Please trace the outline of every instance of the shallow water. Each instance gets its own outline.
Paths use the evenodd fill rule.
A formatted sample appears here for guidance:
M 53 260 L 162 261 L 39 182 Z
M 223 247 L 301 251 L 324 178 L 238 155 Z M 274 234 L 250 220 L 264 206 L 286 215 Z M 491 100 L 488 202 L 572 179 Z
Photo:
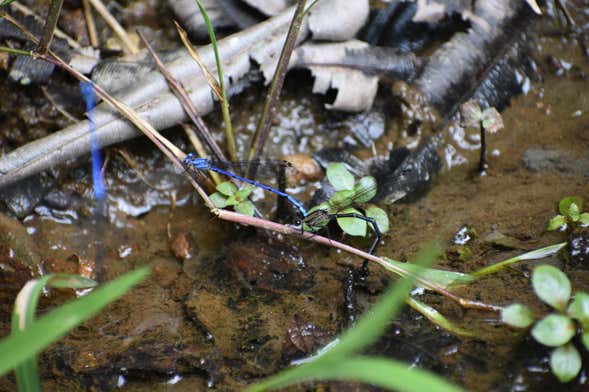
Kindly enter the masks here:
M 186 181 L 146 142 L 131 141 L 120 147 L 128 151 L 155 189 L 142 182 L 131 168 L 111 148 L 107 179 L 109 191 L 109 221 L 104 238 L 105 250 L 104 279 L 111 279 L 139 265 L 153 265 L 152 274 L 144 283 L 44 352 L 40 359 L 45 390 L 111 389 L 122 385 L 124 390 L 201 390 L 212 384 L 220 390 L 235 390 L 285 367 L 291 360 L 305 356 L 330 341 L 347 324 L 344 312 L 343 286 L 349 265 L 360 265 L 359 258 L 294 238 L 287 238 L 219 221 L 211 216 L 193 194 Z M 546 222 L 554 215 L 557 202 L 566 195 L 580 195 L 589 201 L 589 82 L 578 75 L 589 72 L 588 63 L 575 43 L 544 37 L 536 53 L 545 78 L 525 96 L 516 97 L 503 115 L 506 129 L 488 137 L 490 169 L 485 177 L 476 173 L 478 155 L 476 136 L 448 134 L 444 138 L 455 147 L 458 154 L 435 181 L 431 191 L 414 203 L 386 206 L 392 225 L 377 254 L 400 260 L 409 259 L 422 245 L 436 239 L 449 246 L 445 257 L 437 262 L 440 268 L 469 272 L 509 257 L 564 240 L 564 234 L 545 232 Z M 388 355 L 439 373 L 470 390 L 552 390 L 563 387 L 548 373 L 548 351 L 499 323 L 495 313 L 463 309 L 454 302 L 432 293 L 421 298 L 460 326 L 478 332 L 475 339 L 457 338 L 435 327 L 416 312 L 406 309 L 391 325 L 389 332 L 369 352 Z M 70 208 L 63 210 L 38 209 L 20 223 L 3 215 L 0 224 L 3 228 L 2 248 L 16 248 L 16 259 L 37 263 L 42 260 L 45 271 L 81 271 L 95 255 L 95 239 L 91 194 L 87 178 L 67 177 L 59 187 L 67 193 Z M 321 97 L 309 95 L 310 81 L 302 74 L 292 74 L 288 80 L 271 145 L 266 150 L 269 156 L 297 153 L 311 153 L 346 137 L 345 127 L 333 126 L 336 121 L 322 110 Z M 532 294 L 529 279 L 531 268 L 539 262 L 534 260 L 481 280 L 457 292 L 464 297 L 498 305 L 522 301 L 540 312 L 548 310 Z M 232 106 L 242 147 L 261 107 L 262 91 L 255 87 L 235 100 Z M 387 286 L 392 276 L 372 265 L 367 287 L 356 292 L 358 312 L 367 309 Z M 18 264 L 12 283 L 0 296 L 0 334 L 8 334 L 10 306 L 19 287 L 29 276 Z M 586 265 L 574 265 L 567 259 L 553 257 L 540 261 L 554 263 L 566 271 L 576 289 L 589 290 L 589 276 Z M 383 138 L 375 147 L 383 155 L 391 143 L 411 144 L 411 135 L 403 139 L 390 117 Z M 455 233 L 465 225 L 477 233 L 462 258 L 457 247 L 449 245 Z M 576 66 L 560 75 L 552 74 L 545 58 L 551 54 Z M 74 296 L 70 292 L 53 292 L 42 303 L 42 313 Z M 0 379 L 0 390 L 14 390 L 13 376 Z M 332 233 L 333 238 L 364 247 L 368 243 Z M 361 385 L 333 384 L 333 390 L 370 389 Z M 508 237 L 509 246 L 499 245 L 489 237 L 500 233 Z M 584 389 L 586 381 L 585 372 L 571 387 Z M 388 114 L 384 98 L 376 106 Z M 172 251 L 192 256 L 180 261 Z M 219 123 L 217 115 L 208 117 L 208 123 Z

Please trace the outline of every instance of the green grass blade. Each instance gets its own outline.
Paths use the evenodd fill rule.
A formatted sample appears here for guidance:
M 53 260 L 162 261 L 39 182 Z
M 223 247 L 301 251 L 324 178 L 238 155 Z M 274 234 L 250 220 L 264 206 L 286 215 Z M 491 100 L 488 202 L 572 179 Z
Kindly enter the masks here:
M 76 275 L 62 274 L 48 274 L 39 279 L 28 281 L 19 293 L 16 299 L 13 314 L 11 326 L 13 332 L 17 333 L 25 330 L 33 324 L 35 319 L 35 314 L 39 298 L 45 286 L 76 288 L 84 288 L 96 286 L 96 281 Z M 39 377 L 35 355 L 25 361 L 15 369 L 16 379 L 19 391 L 33 392 L 41 390 Z
M 34 356 L 52 343 L 65 335 L 73 328 L 96 314 L 104 307 L 120 297 L 133 286 L 143 280 L 149 273 L 149 268 L 145 267 L 132 272 L 103 285 L 86 296 L 66 304 L 35 321 L 29 328 L 21 332 L 14 332 L 8 337 L 0 341 L 0 377 L 6 373 Z
M 568 244 L 566 242 L 562 242 L 528 252 L 488 266 L 471 273 L 472 276 L 476 278 L 494 273 L 510 265 L 521 261 L 528 260 L 532 260 L 544 258 L 557 252 Z
M 226 128 L 225 128 L 228 150 L 231 160 L 237 161 L 237 156 L 236 147 L 229 110 L 229 104 L 224 83 L 224 79 L 221 61 L 219 55 L 217 42 L 213 27 L 207 12 L 201 1 L 202 0 L 196 0 L 199 9 L 202 15 L 209 34 L 215 57 L 220 87 L 222 95 L 221 105 L 223 118 L 225 123 Z
M 310 363 L 284 372 L 246 389 L 247 392 L 254 392 L 270 390 L 294 384 L 300 382 L 314 380 L 335 380 L 358 381 L 391 390 L 407 392 L 459 392 L 460 388 L 451 384 L 440 377 L 424 370 L 414 368 L 410 369 L 407 364 L 394 360 L 376 357 L 352 357 L 338 360 L 322 361 L 318 363 Z
M 449 332 L 459 336 L 471 337 L 476 335 L 475 331 L 470 331 L 460 327 L 453 323 L 432 307 L 420 301 L 414 299 L 411 297 L 407 299 L 407 304 L 415 310 L 419 312 L 423 315 L 430 321 L 435 324 Z

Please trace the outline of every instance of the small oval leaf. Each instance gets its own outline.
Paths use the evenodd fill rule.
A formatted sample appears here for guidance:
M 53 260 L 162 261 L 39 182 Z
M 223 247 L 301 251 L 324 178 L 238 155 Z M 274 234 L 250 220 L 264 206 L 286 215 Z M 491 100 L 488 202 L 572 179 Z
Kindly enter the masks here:
M 229 181 L 225 181 L 225 182 L 220 183 L 216 188 L 220 193 L 226 196 L 230 196 L 234 194 L 237 190 L 237 187 L 233 183 Z
M 365 176 L 358 181 L 354 187 L 355 194 L 354 196 L 355 202 L 360 204 L 365 203 L 369 201 L 376 196 L 377 188 L 377 184 L 375 179 L 371 176 Z
M 547 230 L 552 231 L 560 229 L 560 228 L 566 224 L 566 220 L 565 216 L 559 214 L 551 218 L 548 224 L 547 229 Z
M 253 204 L 253 203 L 248 200 L 246 200 L 234 206 L 235 211 L 245 215 L 252 216 L 254 215 L 255 208 Z
M 581 214 L 579 220 L 579 224 L 583 226 L 589 226 L 589 213 L 586 212 Z
M 550 359 L 550 364 L 553 374 L 556 375 L 561 383 L 565 383 L 570 381 L 576 377 L 581 369 L 582 363 L 581 357 L 578 351 L 573 344 L 569 344 L 559 347 L 552 352 Z
M 337 218 L 337 222 L 340 227 L 346 234 L 354 236 L 359 236 L 364 237 L 367 233 L 366 226 L 367 228 L 367 222 L 361 219 L 353 217 L 347 218 Z M 360 212 L 352 208 L 348 208 L 338 213 L 342 214 L 355 213 L 359 215 L 363 215 Z
M 586 350 L 589 351 L 589 332 L 583 332 L 581 336 L 581 340 Z
M 234 193 L 236 199 L 240 202 L 247 200 L 250 195 L 256 188 L 255 186 L 251 185 L 238 190 Z
M 578 320 L 582 326 L 584 330 L 589 330 L 589 295 L 583 292 L 576 292 L 573 302 L 570 305 L 568 309 L 568 315 Z
M 388 216 L 385 211 L 378 207 L 374 206 L 369 207 L 365 208 L 365 215 L 374 219 L 379 229 L 382 234 L 388 232 L 389 228 L 389 221 Z M 368 225 L 372 228 L 372 225 Z
M 542 265 L 535 268 L 532 277 L 532 284 L 537 296 L 543 301 L 558 310 L 564 312 L 565 310 L 571 294 L 571 285 L 569 280 L 564 273 L 555 267 L 548 265 Z
M 502 322 L 511 326 L 518 328 L 527 328 L 534 322 L 534 318 L 531 309 L 524 305 L 515 303 L 501 309 L 501 316 Z
M 576 204 L 576 208 L 579 210 L 583 210 L 583 200 L 581 197 L 577 196 L 570 196 L 562 199 L 559 203 L 559 210 L 560 214 L 567 216 L 569 216 L 570 212 L 570 209 L 572 204 Z
M 337 191 L 344 190 L 352 190 L 354 186 L 355 181 L 353 176 L 345 167 L 344 163 L 330 163 L 327 168 L 326 173 L 329 182 Z
M 537 323 L 532 330 L 532 334 L 535 339 L 542 344 L 552 347 L 558 347 L 568 342 L 575 335 L 575 324 L 571 319 L 565 316 L 557 314 L 550 314 Z
M 215 192 L 209 196 L 215 207 L 219 208 L 223 208 L 227 206 L 227 199 L 224 195 L 219 192 Z

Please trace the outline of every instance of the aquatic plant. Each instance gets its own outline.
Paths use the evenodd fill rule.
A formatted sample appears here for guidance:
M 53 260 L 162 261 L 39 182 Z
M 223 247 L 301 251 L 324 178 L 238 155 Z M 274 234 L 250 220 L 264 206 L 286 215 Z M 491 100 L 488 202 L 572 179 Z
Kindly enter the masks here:
M 568 228 L 572 229 L 576 226 L 589 226 L 589 212 L 582 212 L 583 208 L 583 199 L 578 196 L 568 196 L 560 200 L 558 207 L 560 213 L 552 217 L 548 223 L 547 230 L 551 231 L 558 230 L 564 231 Z
M 550 357 L 550 366 L 553 373 L 561 382 L 568 382 L 575 378 L 581 369 L 582 363 L 581 356 L 571 339 L 580 331 L 582 345 L 589 351 L 589 295 L 583 292 L 577 292 L 571 297 L 571 283 L 565 274 L 555 267 L 548 265 L 542 265 L 535 268 L 532 275 L 532 285 L 535 293 L 542 301 L 552 307 L 554 311 L 540 318 L 534 315 L 533 311 L 525 305 L 516 303 L 502 309 L 501 318 L 503 322 L 517 328 L 528 328 L 533 325 L 531 332 L 532 337 L 538 342 L 546 346 L 555 348 Z
M 255 186 L 246 186 L 240 189 L 237 188 L 236 185 L 229 181 L 226 181 L 216 186 L 217 192 L 210 195 L 211 200 L 217 208 L 233 207 L 235 211 L 245 215 L 253 216 L 254 214 L 255 208 L 252 202 L 248 199 L 250 195 L 256 188 Z
M 27 282 L 18 295 L 15 304 L 12 320 L 12 333 L 0 341 L 0 376 L 14 369 L 16 373 L 16 377 L 19 391 L 40 391 L 39 373 L 37 369 L 36 355 L 51 344 L 61 338 L 78 325 L 95 315 L 107 305 L 119 298 L 131 288 L 143 280 L 149 273 L 149 268 L 145 267 L 131 272 L 101 286 L 89 294 L 61 306 L 38 319 L 34 318 L 37 305 L 41 292 L 47 287 L 70 288 L 78 289 L 94 287 L 97 283 L 90 279 L 75 275 L 59 274 L 49 274 L 38 279 Z

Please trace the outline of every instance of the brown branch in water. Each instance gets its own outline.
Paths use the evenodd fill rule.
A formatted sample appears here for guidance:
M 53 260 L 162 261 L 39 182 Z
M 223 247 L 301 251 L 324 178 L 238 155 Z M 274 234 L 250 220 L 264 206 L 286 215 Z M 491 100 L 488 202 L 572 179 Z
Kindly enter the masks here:
M 282 49 L 269 92 L 267 96 L 261 117 L 253 137 L 248 158 L 250 160 L 255 160 L 261 157 L 269 132 L 274 112 L 284 81 L 292 53 L 298 37 L 304 16 L 304 12 L 306 0 L 298 0 L 296 9 L 288 31 L 285 43 Z M 248 178 L 255 178 L 256 165 L 252 165 L 248 167 L 247 174 Z
M 232 211 L 214 208 L 210 211 L 221 219 L 237 223 L 244 225 L 248 225 L 288 235 L 295 235 L 304 239 L 339 249 L 348 253 L 353 254 L 376 263 L 388 270 L 392 270 L 400 276 L 412 276 L 421 287 L 434 291 L 455 301 L 463 307 L 496 312 L 500 311 L 502 307 L 481 302 L 463 298 L 434 283 L 419 277 L 411 272 L 397 266 L 393 265 L 378 257 L 346 244 L 306 231 L 302 231 L 298 228 L 263 219 L 240 214 Z

